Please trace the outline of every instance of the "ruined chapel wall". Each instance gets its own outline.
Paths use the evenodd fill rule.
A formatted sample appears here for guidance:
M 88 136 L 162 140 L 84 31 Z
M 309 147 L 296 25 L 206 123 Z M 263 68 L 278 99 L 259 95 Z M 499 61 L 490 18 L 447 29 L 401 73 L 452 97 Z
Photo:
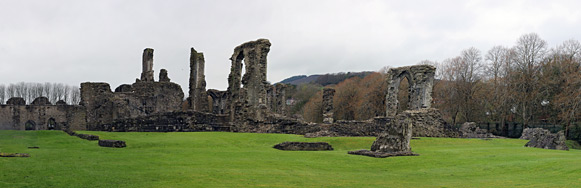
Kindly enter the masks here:
M 0 105 L 0 130 L 25 130 L 25 124 L 30 121 L 35 125 L 33 129 L 36 130 L 45 130 L 49 129 L 48 125 L 49 119 L 55 120 L 54 129 L 58 130 L 62 130 L 66 128 L 70 128 L 76 130 L 85 130 L 86 127 L 85 122 L 85 117 L 84 113 L 85 109 L 81 106 L 75 105 Z
M 411 110 L 417 110 L 431 107 L 432 99 L 432 92 L 435 73 L 435 67 L 430 65 L 414 65 L 416 66 L 411 66 L 395 68 L 391 68 L 388 73 L 387 79 L 388 87 L 388 93 L 386 96 L 386 115 L 392 117 L 396 115 L 399 104 L 397 98 L 399 90 L 399 86 L 404 77 L 409 81 L 409 95 L 410 99 L 408 109 Z
M 267 55 L 270 50 L 271 43 L 266 39 L 259 39 L 259 40 L 247 42 L 236 47 L 232 56 L 230 59 L 232 61 L 231 72 L 228 78 L 229 84 L 228 88 L 229 104 L 228 112 L 230 116 L 231 121 L 249 118 L 256 120 L 264 120 L 267 108 L 267 93 L 266 88 L 270 85 L 266 81 Z M 241 78 L 242 60 L 244 63 L 246 73 Z

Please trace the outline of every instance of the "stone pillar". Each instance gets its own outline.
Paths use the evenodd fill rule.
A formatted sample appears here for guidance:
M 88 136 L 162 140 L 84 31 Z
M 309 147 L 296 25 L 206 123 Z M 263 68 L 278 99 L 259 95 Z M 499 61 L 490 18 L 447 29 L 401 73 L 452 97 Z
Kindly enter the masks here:
M 208 102 L 206 90 L 206 84 L 204 71 L 205 67 L 205 62 L 203 53 L 199 53 L 193 48 L 191 48 L 190 61 L 190 74 L 189 85 L 190 105 L 190 109 L 197 111 L 207 111 L 208 107 Z
M 159 75 L 159 82 L 170 82 L 170 78 L 168 76 L 167 70 L 165 69 L 161 69 Z
M 334 89 L 330 88 L 325 88 L 323 91 L 322 107 L 323 113 L 323 123 L 327 123 L 329 124 L 333 123 L 334 119 L 333 118 L 334 109 L 333 108 L 333 99 L 335 91 Z
M 141 81 L 148 82 L 154 82 L 153 60 L 153 52 L 154 50 L 150 48 L 145 48 L 147 49 L 144 49 L 142 60 L 142 66 Z

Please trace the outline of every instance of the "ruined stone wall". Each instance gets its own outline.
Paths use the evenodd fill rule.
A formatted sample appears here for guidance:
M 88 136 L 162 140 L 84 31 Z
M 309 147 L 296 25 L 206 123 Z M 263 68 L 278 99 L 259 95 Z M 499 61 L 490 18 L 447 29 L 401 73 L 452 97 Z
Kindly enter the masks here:
M 418 137 L 459 137 L 459 133 L 457 131 L 453 130 L 447 128 L 446 123 L 441 114 L 439 110 L 434 108 L 427 108 L 425 109 L 413 110 L 409 110 L 402 112 L 401 116 L 408 118 L 413 124 L 413 128 L 412 135 Z
M 269 104 L 269 109 L 271 112 L 283 115 L 287 115 L 288 109 L 287 110 L 286 99 L 286 93 L 287 85 L 285 84 L 277 83 L 267 88 L 267 104 Z
M 121 118 L 133 118 L 158 113 L 180 111 L 184 95 L 181 87 L 177 84 L 170 82 L 137 82 L 131 85 L 131 92 L 111 92 L 109 84 L 105 83 L 88 83 L 81 83 L 81 104 L 87 108 L 87 124 L 89 130 L 95 130 L 97 125 L 106 124 Z
M 212 100 L 212 113 L 215 114 L 225 114 L 227 110 L 228 105 L 227 107 L 228 98 L 227 91 L 220 91 L 213 89 L 211 89 L 207 91 L 208 96 L 210 96 Z
M 50 129 L 61 130 L 68 128 L 75 130 L 86 130 L 85 117 L 85 109 L 83 106 L 75 105 L 53 105 L 44 97 L 40 97 L 35 99 L 31 105 L 25 105 L 21 104 L 13 105 L 9 103 L 9 105 L 0 105 L 0 130 L 46 130 Z M 26 126 L 28 122 L 28 128 Z
M 258 39 L 260 40 L 247 42 L 236 47 L 232 56 L 230 59 L 232 62 L 231 71 L 228 78 L 229 85 L 227 90 L 229 99 L 227 112 L 230 116 L 230 121 L 238 121 L 247 119 L 260 120 L 258 121 L 264 120 L 267 108 L 266 99 L 266 88 L 270 85 L 266 81 L 267 59 L 267 55 L 270 49 L 271 43 L 266 39 Z M 243 62 L 245 66 L 245 74 L 241 77 Z
M 430 65 L 416 65 L 406 67 L 392 68 L 389 70 L 387 78 L 388 86 L 388 93 L 386 97 L 386 115 L 392 117 L 396 115 L 399 104 L 397 98 L 399 90 L 399 85 L 403 78 L 407 78 L 409 85 L 409 103 L 408 110 L 418 110 L 424 108 L 430 108 L 432 100 L 432 93 L 434 77 L 436 68 Z
M 186 111 L 184 112 L 172 112 L 160 113 L 153 115 L 143 116 L 132 118 L 127 118 L 117 119 L 111 123 L 99 125 L 94 129 L 102 131 L 111 131 L 124 132 L 128 131 L 151 132 L 177 132 L 200 131 L 230 131 L 230 127 L 227 123 L 227 116 L 193 111 Z
M 86 82 L 81 84 L 81 103 L 86 109 L 86 116 L 87 128 L 90 130 L 99 130 L 99 125 L 108 124 L 118 119 L 129 118 L 134 118 L 158 113 L 173 112 L 180 111 L 184 96 L 181 86 L 175 83 L 171 82 L 166 69 L 161 69 L 159 76 L 159 82 L 155 82 L 153 78 L 153 49 L 147 48 L 143 54 L 143 71 L 141 75 L 141 80 L 137 79 L 136 82 L 131 85 L 124 84 L 115 89 L 115 92 L 112 92 L 108 83 L 94 83 Z
M 191 48 L 190 59 L 190 74 L 189 83 L 190 109 L 195 111 L 208 112 L 208 100 L 206 90 L 206 85 L 204 69 L 205 69 L 205 62 L 203 53 L 199 53 L 193 48 Z

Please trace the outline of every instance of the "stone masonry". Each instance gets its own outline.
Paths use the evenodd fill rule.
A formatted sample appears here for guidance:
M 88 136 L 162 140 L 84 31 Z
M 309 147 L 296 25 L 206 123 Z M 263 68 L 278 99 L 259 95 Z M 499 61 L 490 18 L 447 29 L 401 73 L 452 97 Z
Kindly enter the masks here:
M 225 114 L 227 106 L 226 104 L 228 99 L 228 96 L 226 91 L 221 91 L 213 89 L 209 89 L 207 92 L 208 96 L 210 96 L 212 100 L 212 113 L 215 114 Z
M 400 114 L 395 117 L 394 121 L 391 125 L 387 125 L 387 131 L 381 133 L 373 143 L 371 147 L 371 151 L 365 150 L 352 151 L 348 152 L 349 154 L 360 155 L 364 155 L 373 157 L 377 157 L 381 158 L 395 156 L 413 156 L 418 155 L 411 152 L 410 142 L 412 135 L 412 131 L 414 120 L 408 115 L 410 114 L 403 112 L 405 113 Z
M 526 147 L 533 147 L 547 149 L 565 150 L 569 150 L 565 143 L 566 142 L 566 138 L 562 130 L 557 133 L 552 133 L 546 129 L 538 128 L 526 128 L 523 133 L 520 139 L 527 139 L 530 141 L 525 144 Z
M 142 60 L 142 66 L 141 81 L 148 82 L 153 82 L 154 80 L 153 61 L 153 52 L 154 50 L 150 48 L 145 48 L 147 49 L 144 49 Z
M 409 81 L 409 94 L 410 100 L 408 110 L 418 110 L 424 108 L 430 108 L 432 100 L 432 91 L 435 72 L 436 68 L 430 65 L 414 65 L 416 66 L 411 66 L 395 68 L 391 68 L 388 73 L 388 93 L 386 97 L 386 115 L 392 117 L 396 115 L 399 104 L 397 97 L 399 89 L 399 86 L 404 77 Z
M 260 39 L 258 40 L 244 43 L 236 47 L 233 54 L 230 59 L 232 62 L 231 71 L 228 78 L 229 85 L 227 90 L 229 99 L 229 105 L 227 113 L 230 115 L 230 121 L 244 121 L 247 119 L 257 120 L 259 121 L 264 120 L 266 111 L 268 107 L 266 103 L 266 87 L 270 84 L 266 81 L 267 59 L 267 55 L 270 50 L 271 43 L 266 39 Z M 241 77 L 243 62 L 245 66 L 245 74 Z
M 56 104 L 54 105 L 50 103 L 46 97 L 38 97 L 30 105 L 26 105 L 25 99 L 19 98 L 10 98 L 6 105 L 0 105 L 0 130 L 45 130 L 52 129 L 61 130 L 69 128 L 79 130 L 85 129 L 85 107 L 77 105 Z
M 325 88 L 323 91 L 322 107 L 323 113 L 323 123 L 331 124 L 334 121 L 333 116 L 334 113 L 333 108 L 333 99 L 335 91 L 334 89 L 330 88 Z
M 189 90 L 189 94 L 190 98 L 189 99 L 190 109 L 196 111 L 208 111 L 208 96 L 206 92 L 206 84 L 204 70 L 205 66 L 205 62 L 203 53 L 197 51 L 193 48 L 191 48 L 190 59 L 190 67 Z
M 279 83 L 277 83 L 267 88 L 267 103 L 269 104 L 269 108 L 271 112 L 283 115 L 287 115 L 286 97 L 286 93 L 287 85 Z
M 163 112 L 172 112 L 181 110 L 181 106 L 184 96 L 182 89 L 178 84 L 170 82 L 166 71 L 160 71 L 160 82 L 155 82 L 152 77 L 153 55 L 153 49 L 147 48 L 144 52 L 142 79 L 134 83 L 130 86 L 127 85 L 118 87 L 115 93 L 111 91 L 109 84 L 105 83 L 94 83 L 86 82 L 81 84 L 81 103 L 86 109 L 86 117 L 87 129 L 92 130 L 99 130 L 99 125 L 108 124 L 117 119 L 128 118 L 133 118 L 141 116 L 145 116 Z

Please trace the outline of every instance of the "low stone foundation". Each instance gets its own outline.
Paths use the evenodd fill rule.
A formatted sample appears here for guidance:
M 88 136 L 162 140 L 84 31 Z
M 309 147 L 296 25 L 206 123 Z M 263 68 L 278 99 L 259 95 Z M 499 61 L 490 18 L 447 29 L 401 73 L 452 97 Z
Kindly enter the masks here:
M 102 147 L 108 147 L 121 148 L 126 147 L 126 145 L 125 141 L 115 140 L 99 140 L 98 145 Z
M 29 157 L 31 156 L 27 153 L 0 153 L 0 157 Z
M 99 140 L 99 136 L 95 135 L 85 134 L 76 134 L 76 136 L 82 139 L 88 140 L 91 141 L 95 140 Z
M 359 155 L 369 156 L 371 157 L 382 158 L 398 156 L 419 156 L 419 154 L 416 154 L 412 152 L 394 152 L 388 153 L 371 151 L 367 150 L 359 150 L 355 151 L 349 151 L 348 154 Z
M 202 131 L 231 131 L 229 126 L 226 123 L 226 116 L 193 111 L 187 111 L 185 112 L 172 112 L 156 114 L 134 118 L 119 119 L 109 124 L 105 124 L 97 126 L 97 131 L 127 132 L 135 131 L 136 132 L 179 132 Z
M 329 144 L 325 142 L 284 142 L 274 146 L 273 148 L 281 150 L 302 151 L 316 151 L 333 150 L 332 146 Z

